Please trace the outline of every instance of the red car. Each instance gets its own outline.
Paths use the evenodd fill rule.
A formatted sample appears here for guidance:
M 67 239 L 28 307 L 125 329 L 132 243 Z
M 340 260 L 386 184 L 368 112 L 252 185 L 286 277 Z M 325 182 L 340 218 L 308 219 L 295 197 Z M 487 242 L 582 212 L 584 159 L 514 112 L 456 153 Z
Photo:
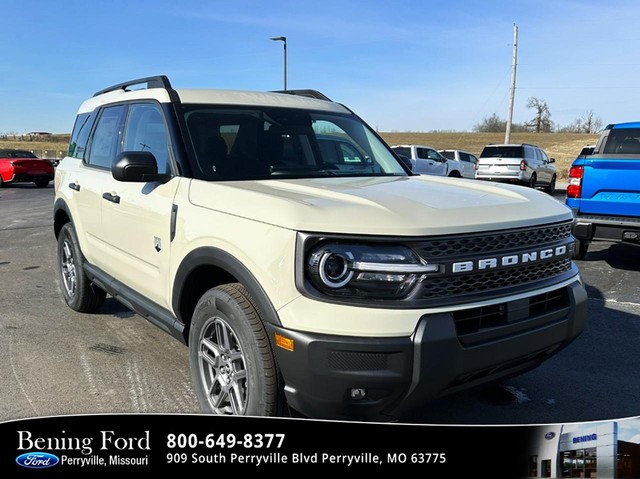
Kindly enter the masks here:
M 33 182 L 38 188 L 45 188 L 54 177 L 54 167 L 50 161 L 39 159 L 32 153 L 24 150 L 10 149 L 0 149 L 0 188 L 8 183 L 27 182 Z

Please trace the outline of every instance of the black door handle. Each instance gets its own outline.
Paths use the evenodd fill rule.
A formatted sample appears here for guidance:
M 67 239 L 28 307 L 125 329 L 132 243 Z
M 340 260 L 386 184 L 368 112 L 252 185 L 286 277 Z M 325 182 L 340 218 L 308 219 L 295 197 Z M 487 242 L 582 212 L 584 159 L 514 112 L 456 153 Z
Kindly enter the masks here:
M 119 204 L 120 202 L 120 197 L 117 195 L 112 195 L 111 193 L 105 192 L 102 196 L 103 198 L 111 202 Z
M 80 191 L 80 185 L 76 183 L 73 182 L 68 184 L 69 188 L 70 188 L 76 191 Z

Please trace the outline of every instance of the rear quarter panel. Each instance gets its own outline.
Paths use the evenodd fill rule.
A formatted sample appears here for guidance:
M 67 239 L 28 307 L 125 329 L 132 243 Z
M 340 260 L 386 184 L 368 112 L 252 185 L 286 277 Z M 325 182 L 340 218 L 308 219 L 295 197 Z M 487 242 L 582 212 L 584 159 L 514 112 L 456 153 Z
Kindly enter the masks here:
M 632 158 L 627 155 L 594 155 L 584 159 L 574 161 L 574 166 L 584 166 L 584 173 L 582 181 L 582 196 L 576 204 L 570 206 L 579 207 L 579 212 L 585 214 L 599 214 L 619 216 L 640 216 L 640 157 Z

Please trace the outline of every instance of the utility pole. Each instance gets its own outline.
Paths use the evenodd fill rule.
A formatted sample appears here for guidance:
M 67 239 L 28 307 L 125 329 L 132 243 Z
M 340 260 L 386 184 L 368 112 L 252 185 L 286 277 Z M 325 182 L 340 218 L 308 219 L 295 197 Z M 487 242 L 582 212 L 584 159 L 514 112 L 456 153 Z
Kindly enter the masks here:
M 510 137 L 512 122 L 514 105 L 516 82 L 517 53 L 518 30 L 517 26 L 514 22 L 513 37 L 513 52 L 512 67 L 511 84 L 509 102 L 509 108 L 505 136 L 505 144 L 510 143 Z

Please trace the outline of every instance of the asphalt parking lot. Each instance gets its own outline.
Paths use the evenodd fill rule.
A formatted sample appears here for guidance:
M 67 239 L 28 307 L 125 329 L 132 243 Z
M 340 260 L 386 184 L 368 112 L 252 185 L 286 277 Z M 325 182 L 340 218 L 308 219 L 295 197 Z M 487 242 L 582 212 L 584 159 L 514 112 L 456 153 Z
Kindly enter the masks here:
M 186 347 L 112 299 L 108 299 L 100 314 L 86 315 L 73 312 L 62 301 L 55 269 L 56 247 L 52 226 L 53 188 L 39 189 L 29 184 L 0 189 L 0 405 L 0 421 L 27 417 L 104 412 L 132 413 L 145 412 L 189 413 L 200 412 L 192 390 Z M 640 329 L 640 247 L 601 243 L 593 245 L 586 260 L 579 263 L 589 294 L 589 318 L 586 330 L 575 342 L 536 370 L 486 389 L 463 393 L 426 404 L 418 422 L 444 424 L 519 424 L 592 421 L 640 415 L 640 361 L 638 354 Z M 564 192 L 557 191 L 560 201 Z

